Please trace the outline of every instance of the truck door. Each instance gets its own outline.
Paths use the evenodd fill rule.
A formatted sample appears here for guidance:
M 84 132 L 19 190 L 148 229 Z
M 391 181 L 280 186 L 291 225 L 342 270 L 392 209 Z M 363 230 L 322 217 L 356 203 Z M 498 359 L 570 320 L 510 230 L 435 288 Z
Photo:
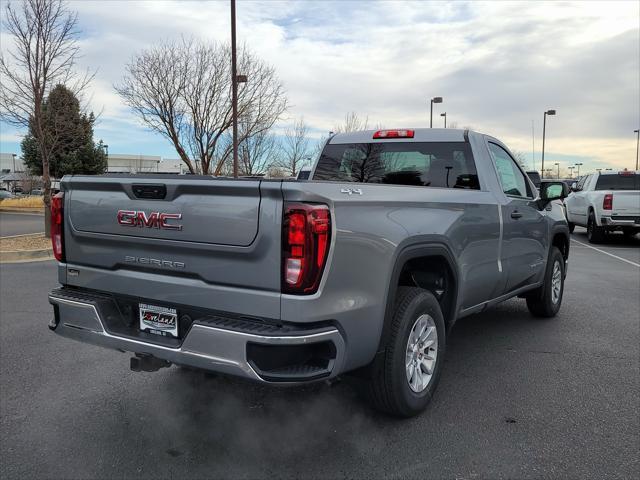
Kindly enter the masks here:
M 503 270 L 506 274 L 506 283 L 504 294 L 540 280 L 544 272 L 548 248 L 548 233 L 547 224 L 543 213 L 538 210 L 530 184 L 526 179 L 525 175 L 510 154 L 502 147 L 496 143 L 488 142 L 488 146 L 491 153 L 506 200 L 502 207 L 503 229 L 502 264 Z
M 583 226 L 587 226 L 587 209 L 588 207 L 586 199 L 589 185 L 592 175 L 582 178 L 577 185 L 577 191 L 571 195 L 571 203 L 567 203 L 569 210 L 572 222 Z

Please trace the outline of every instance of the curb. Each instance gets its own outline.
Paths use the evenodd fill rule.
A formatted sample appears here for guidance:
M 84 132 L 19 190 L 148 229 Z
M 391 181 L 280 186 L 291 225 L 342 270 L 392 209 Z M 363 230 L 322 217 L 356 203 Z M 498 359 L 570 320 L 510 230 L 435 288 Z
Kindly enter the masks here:
M 17 213 L 33 215 L 44 215 L 44 208 L 33 208 L 3 207 L 5 208 L 0 207 L 0 213 Z
M 0 252 L 0 263 L 15 263 L 27 261 L 34 261 L 51 260 L 54 258 L 53 253 L 51 248 L 47 249 L 25 250 Z
M 34 233 L 22 234 L 6 236 L 0 236 L 0 239 L 5 240 L 3 239 L 8 239 L 24 237 L 33 236 L 37 236 L 44 235 L 45 232 L 36 232 Z

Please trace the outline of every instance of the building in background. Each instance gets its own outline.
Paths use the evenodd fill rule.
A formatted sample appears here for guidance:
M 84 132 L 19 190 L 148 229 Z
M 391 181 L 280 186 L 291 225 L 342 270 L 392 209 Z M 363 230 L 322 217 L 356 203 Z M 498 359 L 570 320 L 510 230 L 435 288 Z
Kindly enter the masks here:
M 186 165 L 179 159 L 164 159 L 160 156 L 127 154 L 113 154 L 109 153 L 107 161 L 107 173 L 128 173 L 132 174 L 151 173 L 187 173 Z M 10 174 L 19 173 L 21 174 L 26 173 L 24 165 L 19 155 L 12 153 L 0 153 L 0 176 Z
M 163 159 L 159 156 L 126 154 L 113 154 L 109 153 L 107 160 L 107 172 L 112 173 L 129 173 L 133 174 L 154 173 L 184 173 L 183 164 L 179 159 Z
M 6 174 L 20 172 L 24 172 L 24 166 L 21 159 L 17 154 L 11 153 L 0 153 L 0 174 Z
M 109 154 L 107 160 L 107 172 L 114 173 L 154 173 L 158 172 L 161 160 L 161 156 L 121 154 Z

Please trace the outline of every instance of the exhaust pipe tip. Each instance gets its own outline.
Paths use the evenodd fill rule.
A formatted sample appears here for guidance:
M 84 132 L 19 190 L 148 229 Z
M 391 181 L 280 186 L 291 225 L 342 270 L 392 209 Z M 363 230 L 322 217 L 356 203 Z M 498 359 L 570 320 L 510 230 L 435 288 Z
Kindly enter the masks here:
M 153 356 L 145 354 L 136 354 L 135 356 L 130 358 L 130 370 L 136 372 L 155 372 L 163 368 L 167 368 L 171 366 L 171 362 L 153 357 Z

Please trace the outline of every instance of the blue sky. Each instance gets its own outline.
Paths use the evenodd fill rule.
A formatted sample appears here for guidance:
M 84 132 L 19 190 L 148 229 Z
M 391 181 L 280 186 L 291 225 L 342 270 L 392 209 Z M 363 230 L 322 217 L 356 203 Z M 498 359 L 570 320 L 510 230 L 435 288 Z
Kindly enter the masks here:
M 539 168 L 543 111 L 554 107 L 559 115 L 548 119 L 545 161 L 564 166 L 583 161 L 583 169 L 632 167 L 635 160 L 635 138 L 633 132 L 640 124 L 640 17 L 639 2 L 414 2 L 238 1 L 238 39 L 273 66 L 285 85 L 291 107 L 278 126 L 278 132 L 302 115 L 317 139 L 353 110 L 371 122 L 389 127 L 428 126 L 428 98 L 443 95 L 444 103 L 436 107 L 434 125 L 441 125 L 440 113 L 446 110 L 449 122 L 497 136 L 532 163 L 532 120 L 534 124 L 536 164 Z M 125 65 L 137 51 L 166 39 L 187 35 L 220 42 L 229 37 L 229 10 L 227 1 L 194 2 L 70 1 L 69 6 L 79 12 L 82 51 L 81 68 L 99 69 L 90 91 L 89 106 L 101 114 L 95 137 L 108 143 L 110 153 L 152 154 L 175 159 L 175 151 L 164 138 L 149 132 L 127 108 L 112 88 L 122 77 Z M 22 132 L 0 123 L 0 152 L 16 152 Z M 10 46 L 11 39 L 2 31 L 0 45 L 3 52 Z

